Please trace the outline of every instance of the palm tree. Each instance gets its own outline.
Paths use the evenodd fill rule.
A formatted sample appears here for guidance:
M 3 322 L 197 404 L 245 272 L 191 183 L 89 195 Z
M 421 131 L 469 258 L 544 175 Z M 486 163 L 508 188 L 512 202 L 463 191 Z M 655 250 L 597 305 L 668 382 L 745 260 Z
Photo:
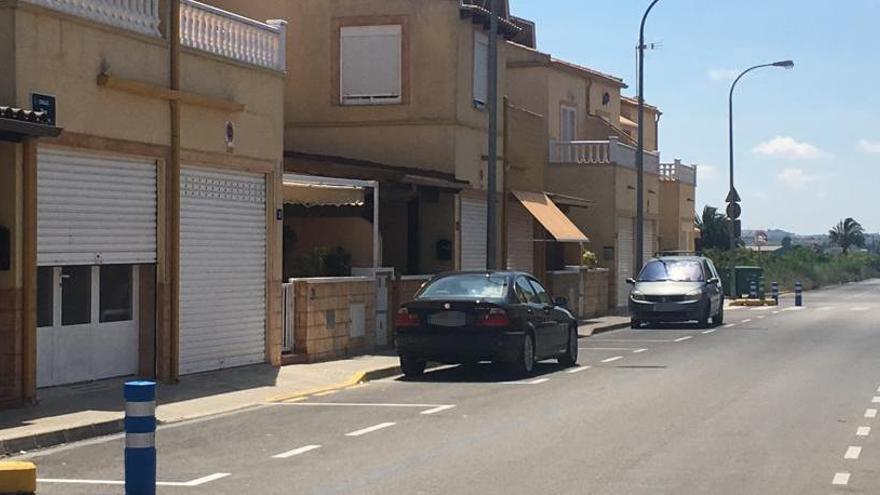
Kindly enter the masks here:
M 861 224 L 852 218 L 847 218 L 841 221 L 829 231 L 829 236 L 831 243 L 836 245 L 842 248 L 843 254 L 847 254 L 851 247 L 863 247 L 865 244 L 865 237 L 864 230 Z
M 701 230 L 702 247 L 705 249 L 717 249 L 730 250 L 730 240 L 729 231 L 730 219 L 725 215 L 719 212 L 717 207 L 705 206 L 702 215 L 696 219 L 696 227 Z

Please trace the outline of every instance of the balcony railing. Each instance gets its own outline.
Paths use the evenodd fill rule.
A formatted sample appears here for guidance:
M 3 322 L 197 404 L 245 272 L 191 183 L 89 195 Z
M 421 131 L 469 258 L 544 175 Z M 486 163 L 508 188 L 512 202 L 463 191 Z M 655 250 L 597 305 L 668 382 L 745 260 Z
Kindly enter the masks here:
M 181 0 L 180 36 L 182 45 L 223 57 L 258 66 L 283 71 L 286 67 L 286 21 L 275 20 L 263 23 L 192 0 Z
M 622 143 L 615 137 L 611 137 L 608 141 L 550 141 L 550 163 L 571 163 L 584 165 L 605 164 L 615 164 L 629 168 L 636 168 L 636 148 Z M 644 152 L 644 166 L 646 172 L 658 174 L 660 169 L 659 154 L 652 152 Z
M 113 26 L 150 36 L 160 36 L 159 26 L 160 26 L 159 0 L 26 0 L 30 3 Z
M 286 69 L 286 21 L 272 20 L 263 23 L 192 0 L 180 0 L 180 39 L 183 46 L 251 65 L 282 71 Z M 33 4 L 152 37 L 160 37 L 161 16 L 160 11 L 160 0 L 24 0 Z
M 697 169 L 695 165 L 690 165 L 692 166 L 682 164 L 680 160 L 675 160 L 675 163 L 660 164 L 660 176 L 670 180 L 675 180 L 696 186 L 697 176 Z

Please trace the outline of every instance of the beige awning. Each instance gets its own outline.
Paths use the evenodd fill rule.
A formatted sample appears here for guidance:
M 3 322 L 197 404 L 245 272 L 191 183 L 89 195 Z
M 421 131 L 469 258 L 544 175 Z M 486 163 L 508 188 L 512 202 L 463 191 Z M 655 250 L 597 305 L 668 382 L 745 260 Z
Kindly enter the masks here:
M 575 224 L 543 193 L 513 191 L 514 195 L 520 202 L 545 229 L 559 242 L 589 242 L 589 240 Z
M 284 182 L 283 187 L 284 204 L 297 204 L 309 207 L 322 206 L 363 206 L 365 202 L 365 191 L 363 187 L 336 185 L 315 184 L 292 182 Z
M 621 115 L 620 120 L 620 126 L 625 127 L 638 128 L 638 124 L 635 122 Z

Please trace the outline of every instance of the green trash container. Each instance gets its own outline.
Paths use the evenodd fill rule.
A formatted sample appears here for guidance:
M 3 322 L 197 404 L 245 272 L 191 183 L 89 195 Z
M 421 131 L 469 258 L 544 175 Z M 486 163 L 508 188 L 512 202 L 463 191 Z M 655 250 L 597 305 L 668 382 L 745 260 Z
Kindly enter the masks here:
M 735 268 L 736 280 L 736 293 L 735 297 L 738 298 L 749 295 L 752 281 L 755 281 L 760 291 L 760 284 L 763 278 L 764 270 L 762 267 L 746 266 L 738 266 Z

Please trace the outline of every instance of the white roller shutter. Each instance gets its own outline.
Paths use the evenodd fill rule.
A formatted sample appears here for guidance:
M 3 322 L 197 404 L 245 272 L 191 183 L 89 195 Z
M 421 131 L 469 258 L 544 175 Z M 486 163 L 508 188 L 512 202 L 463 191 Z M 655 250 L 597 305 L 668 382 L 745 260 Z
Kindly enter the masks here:
M 617 276 L 617 306 L 624 306 L 627 304 L 630 287 L 625 281 L 633 276 L 635 239 L 634 232 L 634 220 L 631 218 L 618 218 L 617 251 L 618 251 Z
M 643 254 L 643 258 L 646 262 L 652 258 L 653 258 L 659 249 L 656 228 L 656 222 L 652 220 L 646 220 L 644 223 L 644 236 L 643 243 L 644 249 Z
M 184 374 L 265 362 L 266 290 L 266 185 L 264 176 L 225 173 L 196 169 L 183 169 L 181 176 L 181 214 L 180 373 Z
M 507 269 L 533 273 L 534 251 L 534 221 L 532 215 L 520 204 L 511 202 L 509 208 L 508 241 L 508 250 Z
M 155 162 L 98 156 L 51 149 L 38 149 L 38 265 L 45 266 L 108 264 L 150 264 L 156 262 L 157 228 L 157 174 Z
M 461 270 L 477 270 L 481 271 L 486 269 L 487 229 L 487 205 L 485 199 L 478 199 L 461 197 L 460 201 L 461 249 Z

